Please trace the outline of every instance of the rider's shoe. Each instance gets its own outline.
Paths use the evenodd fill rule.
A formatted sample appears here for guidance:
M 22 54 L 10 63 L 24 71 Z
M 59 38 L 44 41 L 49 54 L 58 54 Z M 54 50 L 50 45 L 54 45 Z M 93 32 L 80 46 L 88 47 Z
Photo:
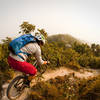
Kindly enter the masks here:
M 24 82 L 24 86 L 28 88 L 30 88 L 30 82 L 32 81 L 27 80 Z
M 34 76 L 30 76 L 32 75 L 28 76 L 28 80 L 30 81 L 36 77 Z

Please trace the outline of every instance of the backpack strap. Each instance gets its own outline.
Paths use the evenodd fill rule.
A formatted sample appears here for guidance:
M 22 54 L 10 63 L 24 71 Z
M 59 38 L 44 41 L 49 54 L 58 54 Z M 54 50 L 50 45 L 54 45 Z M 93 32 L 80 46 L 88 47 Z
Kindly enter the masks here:
M 22 53 L 28 56 L 31 54 L 24 52 L 21 51 L 20 53 Z M 17 54 L 17 56 L 18 56 L 24 60 L 25 60 L 21 55 Z
M 20 52 L 28 56 L 31 54 L 24 52 Z
M 16 55 L 18 56 L 22 59 L 25 60 L 21 55 Z

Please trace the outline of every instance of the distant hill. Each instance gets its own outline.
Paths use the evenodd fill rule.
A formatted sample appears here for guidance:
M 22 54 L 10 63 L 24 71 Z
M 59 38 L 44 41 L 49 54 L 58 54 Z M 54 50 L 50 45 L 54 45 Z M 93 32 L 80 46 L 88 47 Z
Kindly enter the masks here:
M 48 39 L 47 39 L 49 43 L 52 42 L 61 42 L 59 41 L 64 42 L 67 44 L 71 44 L 71 46 L 74 42 L 81 43 L 83 42 L 79 40 L 68 34 L 59 34 L 57 35 L 53 35 L 48 37 Z

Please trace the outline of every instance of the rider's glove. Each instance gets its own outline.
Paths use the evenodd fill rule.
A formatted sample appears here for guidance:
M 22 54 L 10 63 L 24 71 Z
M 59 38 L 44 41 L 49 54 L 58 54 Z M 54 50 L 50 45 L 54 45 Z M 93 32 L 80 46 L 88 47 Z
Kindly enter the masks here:
M 48 61 L 44 61 L 43 65 L 44 64 L 47 64 L 51 62 Z

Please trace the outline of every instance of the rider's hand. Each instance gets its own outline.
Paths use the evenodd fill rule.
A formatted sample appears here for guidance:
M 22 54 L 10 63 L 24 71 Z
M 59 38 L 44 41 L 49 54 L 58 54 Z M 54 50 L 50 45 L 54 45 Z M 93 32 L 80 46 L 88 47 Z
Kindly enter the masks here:
M 44 64 L 49 64 L 51 62 L 47 61 L 44 61 L 43 65 Z

